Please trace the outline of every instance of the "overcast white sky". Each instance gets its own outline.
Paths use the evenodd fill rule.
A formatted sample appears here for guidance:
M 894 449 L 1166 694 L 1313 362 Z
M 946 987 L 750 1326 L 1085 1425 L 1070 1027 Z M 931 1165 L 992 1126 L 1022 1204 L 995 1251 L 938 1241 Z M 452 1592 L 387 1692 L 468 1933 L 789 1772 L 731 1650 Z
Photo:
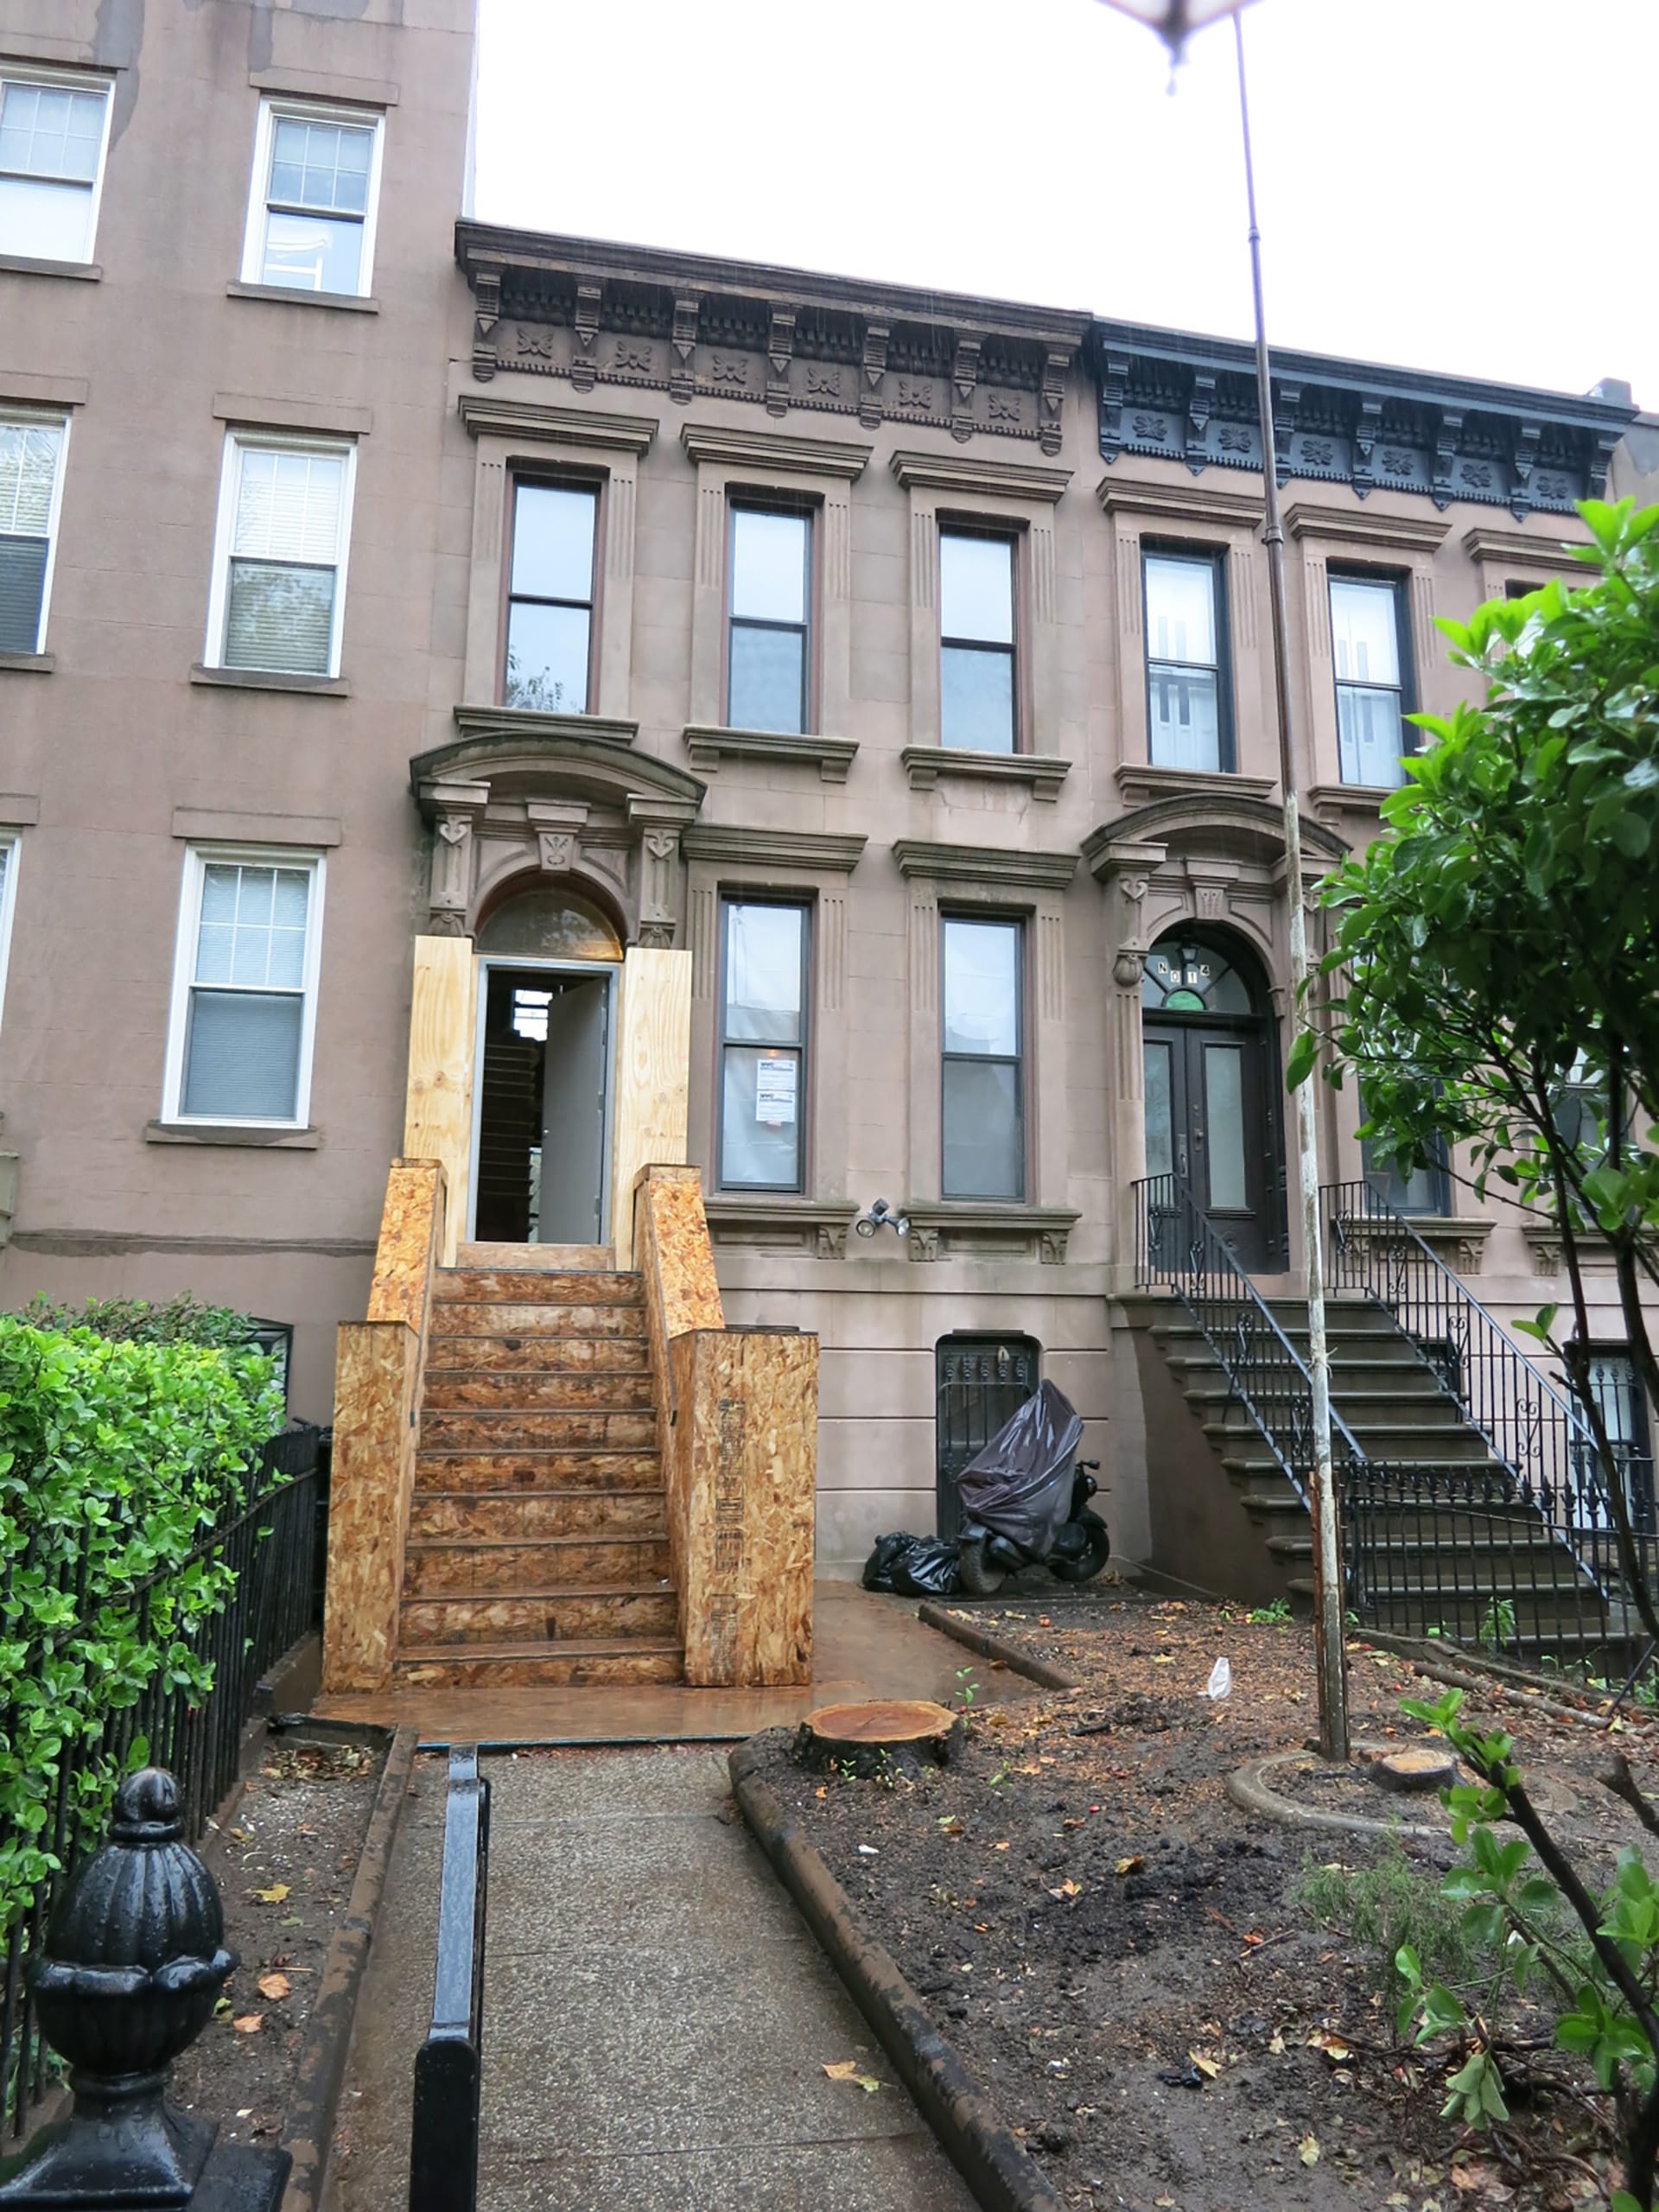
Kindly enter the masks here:
M 1244 337 L 1250 314 L 1231 34 L 1224 25 L 1193 40 L 1172 98 L 1162 46 L 1096 0 L 483 0 L 477 212 L 482 219 L 1009 298 Z M 1659 0 L 1256 0 L 1245 15 L 1271 334 L 1280 344 L 1578 392 L 1605 375 L 1624 376 L 1647 406 L 1659 408 L 1659 193 L 1652 151 L 1659 86 Z

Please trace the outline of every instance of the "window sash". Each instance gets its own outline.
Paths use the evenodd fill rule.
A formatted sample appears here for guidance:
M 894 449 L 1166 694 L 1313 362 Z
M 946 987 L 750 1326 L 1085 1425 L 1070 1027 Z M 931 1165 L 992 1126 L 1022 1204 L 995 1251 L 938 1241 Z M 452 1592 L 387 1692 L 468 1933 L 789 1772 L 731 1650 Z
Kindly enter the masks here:
M 44 651 L 51 585 L 55 557 L 69 428 L 67 417 L 0 414 L 0 652 L 31 655 Z M 42 479 L 41 438 L 49 441 L 49 475 Z M 7 463 L 15 461 L 15 477 Z
M 191 848 L 187 855 L 176 944 L 162 1113 L 164 1122 L 302 1128 L 308 1115 L 320 958 L 325 863 L 322 856 L 284 849 Z M 306 876 L 306 912 L 297 981 L 292 980 L 291 963 L 280 964 L 273 978 L 270 943 L 261 975 L 235 975 L 239 949 L 232 937 L 229 973 L 219 972 L 223 961 L 204 958 L 204 927 L 241 933 L 239 908 L 231 921 L 206 919 L 211 870 L 236 869 L 238 901 L 246 871 Z M 274 909 L 269 925 L 255 918 L 247 927 L 292 936 L 291 927 L 276 918 Z M 237 1098 L 221 1087 L 245 1079 L 254 1087 Z
M 803 902 L 732 898 L 721 903 L 720 969 L 717 1185 L 721 1189 L 801 1192 L 804 1187 L 804 1135 L 809 1059 L 808 1001 L 811 928 L 810 908 Z M 734 1022 L 733 988 L 736 917 L 757 910 L 797 916 L 798 957 L 795 1009 L 779 1007 L 777 1021 L 767 1023 L 764 1006 L 747 1007 L 750 1019 Z M 762 1123 L 759 1108 L 787 1101 L 793 1106 L 793 1119 Z
M 560 484 L 527 477 L 514 480 L 506 556 L 506 606 L 501 657 L 503 703 L 539 711 L 581 714 L 588 712 L 593 690 L 601 487 L 592 484 Z M 521 503 L 525 494 L 543 492 L 572 493 L 588 503 L 586 589 L 583 594 L 537 591 L 519 582 Z M 539 631 L 544 632 L 549 644 L 534 649 L 548 656 L 537 668 L 515 670 L 515 632 L 524 645 Z M 520 610 L 560 613 L 580 620 L 538 623 L 532 611 L 519 621 Z
M 1407 780 L 1402 762 L 1416 749 L 1406 715 L 1411 709 L 1409 641 L 1402 583 L 1397 579 L 1338 573 L 1327 578 L 1341 782 L 1381 788 L 1398 788 Z M 1387 607 L 1391 627 L 1392 669 L 1372 670 L 1368 666 L 1344 666 L 1345 653 L 1338 611 L 1343 594 L 1368 594 L 1371 606 Z M 1368 640 L 1352 640 L 1362 651 Z
M 1230 772 L 1234 767 L 1225 626 L 1224 556 L 1146 546 L 1141 552 L 1147 722 L 1147 757 L 1151 765 L 1202 773 Z M 1160 571 L 1179 570 L 1203 576 L 1207 601 L 1207 639 L 1194 639 L 1192 652 L 1170 649 L 1170 637 L 1160 634 L 1157 576 Z
M 74 133 L 74 143 L 91 145 L 90 175 L 23 163 L 21 130 L 1 132 L 0 171 L 0 251 L 83 264 L 92 260 L 107 156 L 111 104 L 109 79 L 8 66 L 0 71 L 0 124 L 4 124 L 10 92 L 66 93 L 79 100 L 96 100 L 100 109 L 95 141 L 84 133 Z M 73 231 L 44 237 L 31 229 L 29 209 L 39 211 L 54 202 L 65 212 L 73 208 L 80 218 Z M 36 134 L 31 126 L 29 151 Z
M 961 915 L 941 917 L 941 1192 L 945 1198 L 1024 1201 L 1028 1175 L 1024 1022 L 1025 932 L 1020 922 Z M 949 1043 L 954 996 L 951 976 L 952 929 L 963 926 L 1005 931 L 1012 941 L 1012 1022 L 1003 1025 L 1003 1037 L 1010 1035 L 1013 1049 L 978 1050 Z M 973 1084 L 951 1072 L 955 1070 L 1003 1071 L 1007 1080 Z M 990 1126 L 988 1109 L 1004 1096 L 1009 1111 L 1007 1125 L 1000 1129 Z M 978 1154 L 988 1167 L 1001 1151 L 1006 1173 L 972 1173 L 972 1155 Z
M 385 117 L 375 111 L 324 104 L 270 99 L 261 101 L 257 119 L 241 271 L 243 283 L 316 292 L 320 296 L 367 297 L 372 289 L 384 149 Z M 364 207 L 325 204 L 278 190 L 275 171 L 282 124 L 309 124 L 361 133 L 370 140 Z M 314 283 L 306 282 L 300 269 L 271 268 L 273 217 L 287 222 L 297 218 L 317 225 L 324 233 L 334 226 L 341 245 L 355 235 L 357 265 L 349 284 L 325 284 L 331 253 L 329 238 L 321 237 Z M 302 190 L 307 172 L 302 163 Z
M 339 676 L 356 463 L 355 442 L 296 440 L 232 431 L 226 439 L 205 660 L 210 667 L 335 678 Z M 340 474 L 333 487 L 308 475 L 302 486 L 278 468 L 250 474 L 250 463 L 272 457 L 338 463 Z M 278 611 L 260 613 L 253 595 L 258 579 L 273 588 L 284 577 L 293 580 L 299 624 L 285 631 Z
M 0 1017 L 3 1017 L 22 845 L 21 837 L 15 834 L 0 836 Z

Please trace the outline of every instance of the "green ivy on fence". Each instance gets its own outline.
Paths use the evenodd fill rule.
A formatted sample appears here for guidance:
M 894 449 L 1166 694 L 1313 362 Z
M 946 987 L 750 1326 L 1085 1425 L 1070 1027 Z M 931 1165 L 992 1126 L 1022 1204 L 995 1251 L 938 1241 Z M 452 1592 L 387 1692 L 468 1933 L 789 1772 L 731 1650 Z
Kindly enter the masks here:
M 226 1605 L 234 1578 L 220 1561 L 193 1557 L 216 1524 L 247 1500 L 259 1446 L 283 1424 L 271 1360 L 245 1347 L 246 1320 L 177 1300 L 169 1307 L 115 1306 L 78 1317 L 92 1325 L 62 1327 L 67 1317 L 38 1306 L 26 1316 L 0 1315 L 0 1936 L 28 1910 L 40 1882 L 57 1868 L 50 1829 L 60 1762 L 74 1745 L 95 1745 L 112 1716 L 133 1707 L 159 1675 L 167 1686 L 206 1694 L 212 1671 L 194 1649 L 192 1630 Z M 85 1837 L 100 1824 L 119 1777 L 114 1749 L 72 1762 L 71 1831 Z

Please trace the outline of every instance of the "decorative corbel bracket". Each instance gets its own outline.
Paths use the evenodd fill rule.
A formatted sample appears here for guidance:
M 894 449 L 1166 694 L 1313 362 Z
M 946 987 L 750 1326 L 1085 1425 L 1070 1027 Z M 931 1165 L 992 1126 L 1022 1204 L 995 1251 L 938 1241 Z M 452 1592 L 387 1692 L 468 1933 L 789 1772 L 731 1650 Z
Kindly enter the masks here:
M 431 805 L 434 830 L 429 867 L 428 932 L 432 935 L 461 937 L 467 934 L 467 917 L 472 898 L 475 831 L 489 800 L 489 786 L 480 784 L 434 783 L 423 793 Z

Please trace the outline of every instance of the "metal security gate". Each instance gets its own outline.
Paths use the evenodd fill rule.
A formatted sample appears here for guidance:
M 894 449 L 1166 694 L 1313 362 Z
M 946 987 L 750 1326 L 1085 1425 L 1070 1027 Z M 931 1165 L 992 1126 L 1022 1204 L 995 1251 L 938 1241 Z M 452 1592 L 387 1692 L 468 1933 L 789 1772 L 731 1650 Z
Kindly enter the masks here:
M 957 1482 L 963 1467 L 1039 1387 L 1040 1346 L 1028 1336 L 961 1336 L 940 1338 L 936 1349 L 936 1523 L 939 1536 L 954 1539 L 961 1525 Z

